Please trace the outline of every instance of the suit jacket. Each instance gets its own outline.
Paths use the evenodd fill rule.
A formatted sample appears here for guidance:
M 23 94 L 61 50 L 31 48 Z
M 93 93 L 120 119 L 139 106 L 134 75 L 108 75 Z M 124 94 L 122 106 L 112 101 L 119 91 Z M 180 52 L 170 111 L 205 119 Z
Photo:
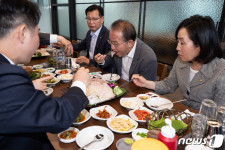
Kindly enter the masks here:
M 46 33 L 39 33 L 40 43 L 40 45 L 50 45 L 50 34 Z
M 176 59 L 176 60 L 170 73 L 168 77 L 161 81 L 156 82 L 156 87 L 155 92 L 162 94 L 173 93 L 178 87 L 179 86 L 181 92 L 185 99 L 189 100 L 182 103 L 194 109 L 199 110 L 202 100 L 208 98 L 206 99 L 211 99 L 217 102 L 218 105 L 225 105 L 225 60 L 223 59 L 215 58 L 210 62 L 206 64 L 203 64 L 201 68 L 195 75 L 193 79 L 189 82 L 190 67 L 190 63 L 186 63 L 181 61 L 180 59 Z
M 139 74 L 146 78 L 146 79 L 155 81 L 156 80 L 157 72 L 157 59 L 155 54 L 152 48 L 151 48 L 139 39 L 137 37 L 137 41 L 135 53 L 133 58 L 129 72 L 129 80 L 131 80 L 132 75 L 135 74 Z M 105 68 L 103 67 L 108 67 L 109 65 L 113 66 L 113 67 L 115 71 L 113 71 L 121 76 L 122 74 L 122 58 L 115 55 L 112 58 L 111 54 L 108 54 L 105 59 L 105 63 L 103 66 L 99 65 L 100 67 Z
M 9 64 L 9 63 L 0 53 L 0 98 L 1 96 L 0 103 L 0 149 L 7 150 L 32 150 L 53 149 L 46 135 L 46 132 L 58 133 L 68 128 L 74 121 L 78 116 L 81 110 L 82 110 L 87 106 L 88 102 L 87 98 L 81 89 L 77 87 L 73 87 L 64 95 L 60 98 L 53 98 L 49 96 L 45 96 L 43 92 L 35 89 L 31 80 L 29 76 L 25 71 L 25 70 L 18 66 Z
M 109 35 L 109 31 L 106 27 L 102 25 L 102 27 L 100 33 L 99 33 L 95 48 L 94 52 L 94 56 L 98 54 L 99 53 L 103 54 L 107 54 L 110 50 L 111 52 L 111 47 L 109 43 L 108 44 Z M 85 39 L 80 42 L 82 43 L 74 44 L 73 43 L 73 47 L 75 51 L 78 51 L 87 50 L 87 54 L 86 57 L 89 58 L 89 51 L 90 47 L 91 39 L 92 38 L 90 34 L 91 32 L 91 30 L 89 30 L 86 35 L 86 37 Z M 92 64 L 96 66 L 97 66 L 97 64 L 94 59 L 90 59 L 90 64 Z

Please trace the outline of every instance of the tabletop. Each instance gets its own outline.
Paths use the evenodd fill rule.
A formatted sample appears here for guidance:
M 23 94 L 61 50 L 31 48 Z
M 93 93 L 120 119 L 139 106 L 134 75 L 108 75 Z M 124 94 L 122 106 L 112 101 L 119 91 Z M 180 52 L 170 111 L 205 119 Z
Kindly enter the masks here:
M 80 147 L 75 143 L 77 142 L 67 143 L 63 143 L 59 141 L 57 134 L 47 133 L 49 139 L 52 144 L 56 150 L 72 150 L 77 149 Z M 146 93 L 151 91 L 149 90 L 144 88 L 136 87 L 133 83 L 129 83 L 123 86 L 127 91 L 122 97 L 136 97 L 136 95 Z M 109 101 L 107 101 L 98 105 L 98 106 L 105 105 L 109 105 L 115 109 L 118 113 L 118 115 L 124 114 L 129 116 L 128 112 L 130 111 L 120 105 L 120 99 L 121 97 L 119 97 Z M 53 91 L 52 97 L 59 97 L 63 95 L 65 91 L 65 89 L 70 87 L 72 83 L 58 83 L 55 87 L 53 87 L 54 93 Z M 83 124 L 77 127 L 80 131 L 85 128 L 87 127 L 94 126 L 102 126 L 107 128 L 106 121 L 105 122 L 97 120 L 93 118 L 89 118 L 91 119 L 89 120 Z M 120 139 L 125 137 L 129 137 L 132 138 L 131 133 L 124 134 L 120 134 L 113 132 L 114 136 L 114 142 L 106 149 L 111 150 L 115 150 L 116 148 L 116 142 Z M 175 103 L 173 109 L 180 110 L 184 110 L 188 109 L 192 112 L 197 112 L 197 111 L 187 107 L 183 104 Z M 32 61 L 28 64 L 26 65 L 33 65 L 42 63 L 47 62 L 47 58 L 40 58 L 38 59 L 32 59 Z M 90 72 L 100 71 L 98 70 L 101 70 L 93 66 L 88 66 L 86 67 L 90 69 Z M 117 81 L 118 85 L 122 85 L 128 81 L 121 79 Z M 138 128 L 147 128 L 146 124 L 144 123 L 138 123 Z M 90 108 L 85 108 L 89 111 Z M 147 107 L 145 103 L 144 107 Z

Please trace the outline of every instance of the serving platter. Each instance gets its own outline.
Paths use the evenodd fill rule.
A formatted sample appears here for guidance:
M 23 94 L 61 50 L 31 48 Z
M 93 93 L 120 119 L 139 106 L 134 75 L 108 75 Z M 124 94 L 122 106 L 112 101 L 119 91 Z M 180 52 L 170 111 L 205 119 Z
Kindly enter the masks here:
M 45 57 L 50 56 L 49 52 L 48 52 L 45 50 L 36 50 L 36 53 L 39 52 L 41 53 L 41 56 L 33 55 L 32 58 Z

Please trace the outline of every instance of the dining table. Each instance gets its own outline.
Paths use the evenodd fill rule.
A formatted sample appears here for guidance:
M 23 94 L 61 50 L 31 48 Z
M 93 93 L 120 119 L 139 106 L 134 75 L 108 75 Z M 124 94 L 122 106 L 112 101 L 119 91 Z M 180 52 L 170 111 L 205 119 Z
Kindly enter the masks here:
M 137 86 L 133 83 L 131 82 L 127 83 L 128 81 L 121 79 L 120 78 L 117 82 L 118 85 L 123 85 L 121 84 L 128 83 L 123 86 L 123 88 L 125 88 L 127 92 L 121 97 L 116 98 L 99 104 L 96 106 L 109 105 L 115 109 L 118 113 L 118 115 L 122 115 L 123 114 L 129 116 L 128 112 L 130 111 L 120 105 L 120 99 L 126 97 L 135 97 L 139 94 L 143 94 L 149 92 L 150 92 L 150 90 L 145 88 L 142 88 Z M 75 150 L 79 149 L 79 147 L 76 142 L 77 141 L 70 143 L 63 143 L 59 141 L 58 134 L 48 133 L 47 134 L 49 140 L 53 146 L 56 150 Z M 73 83 L 63 83 L 59 82 L 53 89 L 52 97 L 61 97 L 68 89 L 71 85 Z M 107 121 L 100 121 L 95 119 L 91 117 L 88 121 L 76 127 L 77 128 L 81 131 L 81 130 L 91 126 L 100 126 L 108 128 L 106 122 Z M 114 136 L 114 140 L 112 144 L 106 149 L 109 150 L 113 150 L 117 149 L 116 144 L 119 139 L 127 137 L 132 138 L 132 137 L 131 133 L 122 134 L 113 132 Z M 48 57 L 42 57 L 40 58 L 36 58 L 32 59 L 30 63 L 25 65 L 30 66 L 48 62 Z M 179 110 L 183 111 L 187 109 L 192 112 L 197 113 L 197 111 L 184 105 L 180 103 L 175 103 L 173 107 L 173 109 Z M 103 74 L 108 72 L 105 72 L 94 66 L 86 65 L 83 66 L 87 68 L 88 68 L 91 72 L 102 71 Z M 147 127 L 146 123 L 138 123 L 138 128 L 147 128 Z M 184 149 L 184 146 L 180 145 L 178 145 L 178 149 Z M 92 107 L 87 107 L 86 109 L 88 112 L 91 108 Z M 190 126 L 187 132 L 187 133 L 191 133 L 190 128 Z M 147 107 L 145 103 L 143 107 Z M 163 97 L 162 95 L 159 96 Z M 174 100 L 169 99 L 172 101 Z

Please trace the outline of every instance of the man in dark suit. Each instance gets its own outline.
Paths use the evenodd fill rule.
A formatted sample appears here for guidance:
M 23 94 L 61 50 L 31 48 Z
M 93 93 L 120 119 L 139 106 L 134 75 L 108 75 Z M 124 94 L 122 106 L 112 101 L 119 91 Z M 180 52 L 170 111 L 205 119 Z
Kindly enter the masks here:
M 111 49 L 113 50 L 113 55 L 111 51 L 109 54 L 105 55 L 97 54 L 95 57 L 96 62 L 100 64 L 98 65 L 102 68 L 108 67 L 110 65 L 114 66 L 114 72 L 118 73 L 123 79 L 127 80 L 131 80 L 132 75 L 135 74 L 139 74 L 145 77 L 154 81 L 156 80 L 157 72 L 157 61 L 156 56 L 154 52 L 150 47 L 140 40 L 141 39 L 136 38 L 136 32 L 134 27 L 130 22 L 123 20 L 116 20 L 111 26 L 110 34 L 109 37 L 111 45 Z
M 39 45 L 38 24 L 40 16 L 38 7 L 33 3 L 27 0 L 1 0 L 0 3 L 0 84 L 0 141 L 0 149 L 5 150 L 44 150 L 53 149 L 46 135 L 46 132 L 58 133 L 68 128 L 72 124 L 79 114 L 88 104 L 88 100 L 85 95 L 86 91 L 86 87 L 89 83 L 90 79 L 87 69 L 83 68 L 78 70 L 78 71 L 74 76 L 72 85 L 68 92 L 60 98 L 52 98 L 48 96 L 45 96 L 43 92 L 35 89 L 29 75 L 20 67 L 16 65 L 21 63 L 25 64 L 28 63 Z
M 94 64 L 96 67 L 97 65 L 97 64 L 94 59 L 94 56 L 99 53 L 104 54 L 108 53 L 111 49 L 109 44 L 107 41 L 109 37 L 109 30 L 103 25 L 104 19 L 104 12 L 102 6 L 92 5 L 85 10 L 86 16 L 87 24 L 90 30 L 87 32 L 86 37 L 85 39 L 80 42 L 82 43 L 74 44 L 73 45 L 75 51 L 87 50 L 87 55 L 78 57 L 77 62 L 79 63 Z
M 40 45 L 48 45 L 53 44 L 53 47 L 55 43 L 56 46 L 62 46 L 60 45 L 64 46 L 64 50 L 67 51 L 67 54 L 70 55 L 73 53 L 73 47 L 70 41 L 69 41 L 62 36 L 55 34 L 43 33 L 39 33 L 40 43 Z

